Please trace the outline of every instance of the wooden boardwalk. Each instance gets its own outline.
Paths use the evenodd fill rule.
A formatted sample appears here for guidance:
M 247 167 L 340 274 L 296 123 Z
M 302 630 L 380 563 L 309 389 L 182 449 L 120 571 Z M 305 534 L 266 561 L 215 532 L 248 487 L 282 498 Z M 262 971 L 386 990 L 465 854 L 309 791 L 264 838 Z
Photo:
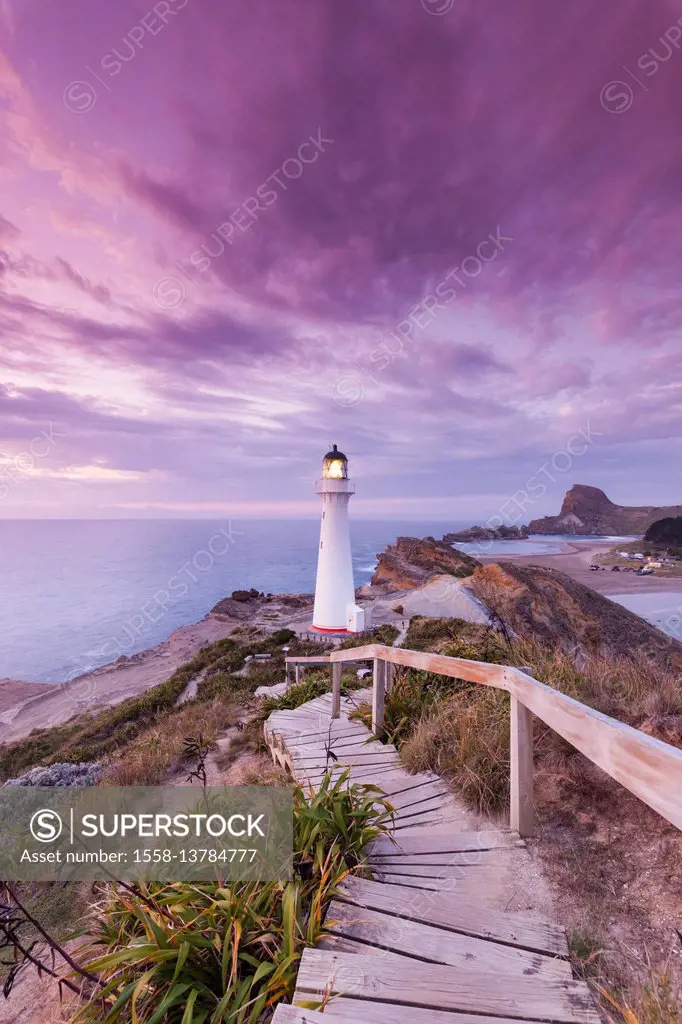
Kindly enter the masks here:
M 393 836 L 376 841 L 368 853 L 374 879 L 349 878 L 326 913 L 325 934 L 317 947 L 303 953 L 293 1006 L 278 1005 L 274 1024 L 321 1024 L 342 1021 L 364 1024 L 500 1024 L 513 1021 L 561 1024 L 599 1024 L 599 1017 L 586 984 L 572 978 L 565 931 L 553 923 L 498 909 L 505 871 L 524 843 L 516 834 L 504 829 L 472 830 L 472 818 L 456 804 L 447 786 L 433 773 L 407 774 L 394 747 L 378 742 L 362 724 L 347 717 L 357 701 L 371 699 L 371 689 L 341 700 L 341 718 L 332 718 L 332 695 L 320 697 L 292 711 L 273 712 L 264 730 L 274 757 L 302 784 L 317 787 L 328 769 L 337 774 L 350 767 L 351 781 L 379 785 L 396 810 Z M 306 1008 L 324 1001 L 323 1013 Z

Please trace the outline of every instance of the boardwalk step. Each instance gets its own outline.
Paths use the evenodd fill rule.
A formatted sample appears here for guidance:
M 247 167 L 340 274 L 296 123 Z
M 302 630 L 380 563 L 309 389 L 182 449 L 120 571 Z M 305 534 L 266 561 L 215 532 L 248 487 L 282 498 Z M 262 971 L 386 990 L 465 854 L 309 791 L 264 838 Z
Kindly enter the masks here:
M 487 830 L 463 832 L 433 836 L 428 829 L 421 833 L 399 838 L 381 837 L 373 843 L 369 852 L 372 858 L 383 854 L 394 855 L 399 854 L 448 853 L 505 848 L 526 845 L 513 833 L 496 830 Z
M 302 954 L 294 1003 L 322 998 L 327 994 L 347 994 L 357 1004 L 355 1021 L 364 1021 L 362 1000 L 393 1004 L 395 1011 L 399 1007 L 429 1007 L 467 1013 L 507 1016 L 511 1008 L 516 1018 L 565 1024 L 601 1024 L 588 989 L 584 982 L 546 976 L 505 974 L 502 984 L 494 984 L 495 974 L 479 968 L 444 966 L 389 957 L 336 953 L 318 949 L 306 949 Z M 394 1020 L 400 1019 L 395 1012 Z
M 553 956 L 568 957 L 569 951 L 564 929 L 558 925 L 519 914 L 497 910 L 480 901 L 466 900 L 443 893 L 410 892 L 400 887 L 359 878 L 349 878 L 340 886 L 338 897 L 356 906 L 391 913 L 398 917 L 430 924 L 441 928 L 491 940 Z
M 495 975 L 537 976 L 571 978 L 571 967 L 567 960 L 524 950 L 482 938 L 455 933 L 433 925 L 406 918 L 399 918 L 389 913 L 361 907 L 333 900 L 330 904 L 324 926 L 330 934 L 355 940 L 360 952 L 381 954 L 385 951 L 433 963 L 488 971 Z
M 303 951 L 293 1006 L 278 1005 L 272 1024 L 321 1024 L 342 1021 L 364 1024 L 600 1024 L 587 985 L 572 979 L 565 931 L 555 924 L 499 909 L 508 897 L 510 876 L 523 843 L 516 833 L 502 829 L 471 830 L 477 819 L 459 805 L 442 779 L 429 771 L 411 776 L 402 766 L 395 746 L 380 744 L 360 721 L 347 719 L 355 704 L 343 698 L 340 719 L 331 719 L 332 697 L 328 693 L 295 710 L 272 713 L 265 727 L 266 738 L 276 758 L 283 761 L 304 788 L 316 791 L 328 774 L 336 781 L 348 771 L 348 784 L 375 785 L 394 807 L 394 826 L 390 835 L 380 837 L 366 851 L 372 879 L 349 877 L 336 891 L 325 916 L 325 930 L 316 948 Z
M 335 997 L 327 1003 L 323 1013 L 292 1006 L 280 1004 L 277 1009 L 273 1018 L 273 1024 L 331 1024 L 336 1021 L 345 1021 L 354 1024 L 533 1024 L 533 1022 L 505 1017 L 452 1012 L 434 1009 L 400 1006 L 393 1004 L 374 1002 L 339 997 Z
M 498 872 L 494 874 L 482 873 L 479 868 L 453 868 L 449 877 L 416 876 L 389 871 L 385 872 L 373 868 L 373 876 L 375 881 L 403 888 L 409 892 L 431 890 L 465 899 L 484 899 L 493 902 L 501 899 L 506 887 L 504 878 Z

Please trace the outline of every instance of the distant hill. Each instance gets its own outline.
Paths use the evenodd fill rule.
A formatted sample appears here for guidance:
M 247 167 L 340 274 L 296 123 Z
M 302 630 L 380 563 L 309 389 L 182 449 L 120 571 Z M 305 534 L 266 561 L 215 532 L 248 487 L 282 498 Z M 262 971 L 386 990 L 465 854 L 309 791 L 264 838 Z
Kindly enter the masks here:
M 576 484 L 565 495 L 559 516 L 549 516 L 531 521 L 529 525 L 529 533 L 542 534 L 611 535 L 643 535 L 653 523 L 666 517 L 682 517 L 682 506 L 662 507 L 651 506 L 637 507 L 620 506 L 612 502 L 602 490 L 591 486 Z
M 649 527 L 645 535 L 644 540 L 652 544 L 677 548 L 682 548 L 682 516 L 669 517 L 658 520 Z
M 456 532 L 446 533 L 443 538 L 444 543 L 454 544 L 461 542 L 485 541 L 494 540 L 513 540 L 526 539 L 528 535 L 528 528 L 524 525 L 520 526 L 516 525 L 510 526 L 501 525 L 493 528 L 489 527 L 475 526 Z

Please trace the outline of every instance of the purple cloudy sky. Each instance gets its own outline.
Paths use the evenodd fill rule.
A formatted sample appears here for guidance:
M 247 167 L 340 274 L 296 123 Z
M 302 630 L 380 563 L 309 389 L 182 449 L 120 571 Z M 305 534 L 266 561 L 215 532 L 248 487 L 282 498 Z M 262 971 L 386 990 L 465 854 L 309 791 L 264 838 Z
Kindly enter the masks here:
M 160 0 L 1 0 L 0 115 L 2 126 L 0 216 L 0 517 L 291 515 L 316 512 L 312 484 L 329 441 L 348 452 L 358 487 L 354 514 L 466 518 L 490 515 L 537 476 L 547 492 L 527 507 L 525 519 L 554 510 L 573 481 L 599 484 L 620 503 L 678 502 L 682 397 L 682 0 Z

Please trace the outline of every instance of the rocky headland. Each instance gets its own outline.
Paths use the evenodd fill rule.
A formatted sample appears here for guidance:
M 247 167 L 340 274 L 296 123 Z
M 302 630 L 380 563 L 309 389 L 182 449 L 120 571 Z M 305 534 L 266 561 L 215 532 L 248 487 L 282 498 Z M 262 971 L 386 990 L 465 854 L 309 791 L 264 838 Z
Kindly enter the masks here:
M 394 545 L 388 545 L 384 552 L 378 554 L 378 565 L 372 577 L 371 587 L 386 586 L 391 590 L 399 591 L 421 586 L 434 576 L 440 574 L 448 574 L 461 578 L 471 575 L 481 563 L 476 559 L 454 548 L 446 540 L 438 541 L 431 537 L 421 539 L 410 537 L 399 537 Z
M 527 539 L 530 532 L 527 526 L 523 525 L 501 526 L 493 528 L 476 525 L 461 531 L 446 533 L 443 538 L 443 542 L 453 544 L 460 542 L 511 540 L 518 540 Z
M 652 506 L 632 507 L 614 504 L 600 488 L 575 483 L 565 495 L 559 515 L 533 520 L 527 525 L 531 534 L 570 534 L 594 536 L 631 535 L 642 535 L 658 519 L 682 515 L 682 506 L 660 507 Z

